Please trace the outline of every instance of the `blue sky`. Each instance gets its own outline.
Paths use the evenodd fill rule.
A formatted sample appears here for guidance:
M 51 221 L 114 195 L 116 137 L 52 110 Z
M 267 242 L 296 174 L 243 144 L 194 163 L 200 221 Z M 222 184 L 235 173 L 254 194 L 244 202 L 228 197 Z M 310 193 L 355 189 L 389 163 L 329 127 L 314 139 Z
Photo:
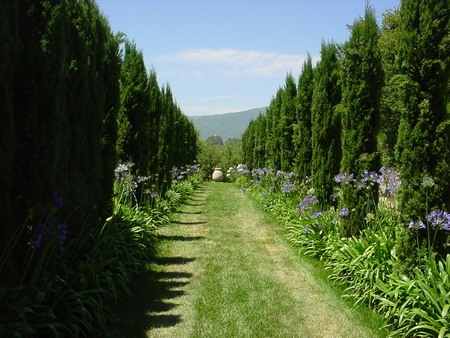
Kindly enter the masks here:
M 186 115 L 204 115 L 228 113 L 267 106 L 290 71 L 298 79 L 305 57 L 309 53 L 317 62 L 322 41 L 345 42 L 350 37 L 347 25 L 351 25 L 357 18 L 364 15 L 366 0 L 97 0 L 100 9 L 107 18 L 114 32 L 122 31 L 143 51 L 147 68 L 156 70 L 160 85 L 169 84 L 177 103 Z M 398 7 L 401 0 L 373 0 L 369 3 L 374 7 L 380 22 L 384 11 Z

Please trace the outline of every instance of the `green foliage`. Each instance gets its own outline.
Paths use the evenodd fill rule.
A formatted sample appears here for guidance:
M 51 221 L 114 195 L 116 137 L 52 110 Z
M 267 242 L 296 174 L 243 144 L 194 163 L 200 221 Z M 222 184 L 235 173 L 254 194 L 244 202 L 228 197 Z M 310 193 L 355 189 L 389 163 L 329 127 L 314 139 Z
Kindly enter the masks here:
M 247 163 L 248 166 L 253 167 L 264 167 L 267 157 L 267 147 L 266 140 L 264 136 L 268 129 L 267 122 L 270 117 L 266 117 L 266 115 L 260 114 L 256 119 L 251 121 L 246 130 L 242 136 L 242 144 L 243 162 Z M 234 165 L 241 162 L 236 162 L 232 164 Z
M 386 196 L 381 199 L 374 214 L 370 219 L 366 216 L 367 226 L 358 236 L 346 237 L 340 235 L 351 210 L 336 210 L 332 208 L 322 212 L 315 196 L 310 195 L 313 191 L 307 182 L 288 185 L 287 181 L 293 183 L 295 176 L 268 169 L 255 169 L 250 172 L 236 168 L 237 184 L 251 194 L 287 228 L 287 239 L 298 248 L 300 253 L 320 259 L 330 271 L 329 278 L 345 287 L 343 296 L 354 299 L 356 303 L 368 304 L 385 317 L 389 323 L 386 327 L 392 330 L 388 337 L 450 337 L 450 327 L 448 319 L 450 280 L 450 254 L 444 260 L 431 251 L 422 256 L 418 266 L 409 276 L 399 275 L 394 271 L 400 260 L 396 253 L 398 217 L 395 200 L 392 196 Z M 387 170 L 383 170 L 385 177 L 379 181 L 381 185 L 380 191 L 385 193 L 398 185 L 398 176 Z M 414 234 L 420 231 L 427 233 L 431 247 L 442 224 L 436 225 L 436 229 L 428 224 L 433 229 L 429 231 L 422 229 L 407 229 Z M 431 181 L 425 180 L 430 188 Z M 430 217 L 428 222 L 434 221 Z
M 278 150 L 281 152 L 280 157 L 281 164 L 279 169 L 286 171 L 291 170 L 293 166 L 295 152 L 293 145 L 293 140 L 294 130 L 293 130 L 297 115 L 296 111 L 297 107 L 296 103 L 297 91 L 297 85 L 291 73 L 286 76 L 285 85 L 282 94 L 282 101 L 280 109 L 280 118 L 279 122 L 280 134 L 280 144 L 281 148 Z
M 200 150 L 198 156 L 198 162 L 201 163 L 201 175 L 204 180 L 210 180 L 213 172 L 215 168 L 221 168 L 225 174 L 228 169 L 238 163 L 243 163 L 242 152 L 242 141 L 238 139 L 230 139 L 223 145 L 213 145 L 211 142 L 205 141 L 200 142 Z
M 223 143 L 224 145 L 222 137 L 218 135 L 214 135 L 209 137 L 206 139 L 206 142 L 211 144 L 212 145 L 221 145 L 222 147 Z
M 350 40 L 344 46 L 344 56 L 342 62 L 342 73 L 341 78 L 343 95 L 342 120 L 342 155 L 341 172 L 352 173 L 357 177 L 363 174 L 365 170 L 376 171 L 380 168 L 380 163 L 376 140 L 378 133 L 381 90 L 383 85 L 383 74 L 380 53 L 378 46 L 379 30 L 374 10 L 367 5 L 364 19 L 357 19 L 352 27 Z M 348 235 L 357 234 L 363 227 L 364 210 L 367 199 L 364 192 L 347 186 L 343 190 L 341 201 L 341 205 L 356 210 L 349 215 L 349 226 L 346 230 Z M 373 191 L 373 203 L 377 203 L 378 191 Z
M 136 174 L 144 176 L 148 176 L 153 146 L 150 142 L 151 123 L 150 106 L 149 81 L 144 62 L 143 52 L 139 51 L 133 42 L 125 41 L 124 54 L 121 70 L 120 85 L 121 83 L 121 108 L 119 114 L 119 141 L 117 145 L 119 164 L 128 161 L 135 163 Z
M 412 277 L 392 278 L 388 281 L 384 281 L 380 280 L 376 286 L 382 291 L 375 296 L 380 303 L 379 307 L 385 315 L 390 317 L 393 323 L 393 330 L 389 337 L 450 337 L 450 324 L 448 315 L 448 311 L 450 307 L 449 299 L 450 279 L 450 257 L 448 254 L 445 260 L 431 255 L 425 262 L 426 266 L 422 269 L 416 268 L 410 276 Z
M 169 214 L 188 196 L 192 194 L 199 181 L 192 175 L 186 180 L 177 181 L 167 193 L 165 199 L 158 198 L 139 207 L 132 200 L 123 199 L 116 200 L 115 214 L 108 218 L 101 229 L 83 229 L 82 236 L 73 238 L 64 244 L 63 250 L 59 250 L 50 242 L 37 246 L 36 240 L 29 243 L 23 273 L 22 283 L 15 286 L 2 285 L 0 289 L 0 314 L 1 329 L 8 336 L 31 335 L 29 336 L 73 337 L 97 335 L 104 333 L 106 329 L 106 322 L 114 320 L 112 309 L 120 299 L 130 294 L 130 285 L 134 276 L 142 272 L 155 252 L 155 246 L 157 242 L 156 231 L 158 227 L 169 222 Z M 5 264 L 13 253 L 11 249 L 16 243 L 11 242 L 7 250 L 0 258 L 0 274 L 4 273 Z M 130 186 L 129 182 L 137 177 L 125 178 L 121 174 L 118 187 Z M 29 222 L 23 225 L 17 233 L 30 228 L 34 223 L 31 215 Z M 43 217 L 47 219 L 56 213 L 50 208 L 50 214 Z M 18 241 L 20 237 L 16 236 L 11 240 Z M 128 189 L 124 192 L 132 193 L 133 189 Z
M 314 79 L 314 89 L 312 105 L 312 135 L 312 180 L 316 195 L 324 206 L 331 203 L 331 196 L 333 192 L 333 176 L 337 174 L 340 169 L 341 153 L 341 117 L 336 110 L 336 106 L 341 102 L 341 89 L 339 85 L 340 67 L 339 53 L 336 44 L 323 42 L 321 52 L 321 60 L 316 67 Z
M 450 207 L 450 172 L 449 153 L 450 145 L 446 106 L 448 95 L 448 85 L 450 74 L 450 51 L 449 46 L 450 4 L 446 1 L 419 1 L 403 0 L 400 10 L 401 18 L 397 42 L 399 46 L 399 51 L 396 59 L 400 86 L 399 103 L 401 114 L 396 147 L 396 156 L 404 184 L 400 192 L 399 204 L 403 225 L 408 224 L 410 220 L 416 220 L 426 213 L 428 207 L 444 209 Z M 411 239 L 399 243 L 399 256 L 401 260 L 408 258 L 411 250 Z M 436 186 L 428 197 L 421 182 L 423 176 L 430 176 L 435 180 Z M 400 269 L 410 269 L 411 265 L 407 264 Z
M 380 132 L 378 136 L 379 142 L 379 150 L 381 153 L 381 160 L 384 166 L 395 167 L 395 156 L 394 151 L 397 138 L 397 132 L 401 114 L 400 112 L 401 108 L 399 105 L 399 91 L 401 87 L 399 81 L 398 73 L 395 62 L 398 51 L 397 36 L 400 23 L 399 9 L 394 9 L 383 13 L 383 18 L 381 30 L 381 34 L 379 40 L 379 45 L 385 79 L 385 83 L 382 90 L 380 109 Z
M 4 51 L 8 53 L 1 70 L 2 101 L 4 116 L 0 148 L 6 169 L 0 183 L 2 194 L 0 210 L 4 216 L 0 224 L 2 241 L 9 238 L 16 228 L 24 222 L 29 210 L 56 192 L 67 198 L 65 209 L 60 214 L 60 220 L 70 220 L 72 233 L 76 233 L 89 215 L 94 220 L 100 219 L 112 195 L 112 177 L 115 164 L 115 129 L 118 81 L 118 42 L 112 35 L 109 27 L 93 2 L 87 0 L 76 2 L 21 1 L 20 5 L 14 1 L 2 6 L 2 32 L 7 34 Z M 10 282 L 18 282 L 16 269 L 21 267 L 22 251 L 18 248 L 12 259 L 6 279 Z M 95 227 L 101 224 L 93 221 L 89 227 Z M 25 233 L 21 241 L 28 241 Z
M 294 161 L 294 171 L 298 173 L 300 177 L 305 179 L 311 176 L 312 146 L 311 139 L 311 110 L 314 85 L 314 70 L 311 56 L 309 56 L 303 65 L 302 72 L 299 79 L 297 101 L 298 99 L 298 104 L 296 124 L 294 126 L 294 135 L 293 139 L 295 152 Z
M 0 223 L 0 336 L 91 336 L 111 318 L 110 308 L 120 297 L 129 293 L 129 281 L 145 264 L 154 247 L 156 226 L 168 221 L 167 215 L 185 194 L 188 187 L 179 182 L 180 173 L 172 180 L 173 167 L 193 163 L 197 152 L 197 131 L 175 104 L 169 91 L 160 92 L 154 71 L 147 75 L 141 54 L 133 44 L 126 42 L 124 60 L 119 45 L 123 42 L 123 34 L 113 35 L 108 23 L 93 0 L 69 1 L 26 1 L 1 3 L 0 10 L 3 63 L 0 67 L 0 88 L 2 117 L 0 151 L 5 169 L 0 181 L 0 209 L 2 216 Z M 121 158 L 128 156 L 136 161 L 134 174 L 147 175 L 140 192 L 130 188 L 136 177 L 117 185 L 115 201 L 122 197 L 120 206 L 113 204 L 114 170 L 118 164 L 117 149 Z M 146 190 L 155 188 L 154 182 L 159 170 L 162 178 L 158 191 L 168 191 L 165 199 L 147 196 Z M 160 138 L 160 117 L 163 102 L 173 118 L 164 120 L 165 138 Z M 167 162 L 158 163 L 159 148 L 165 149 Z M 145 206 L 142 210 L 134 207 L 138 199 Z M 169 190 L 171 181 L 178 187 L 173 191 Z M 104 221 L 115 210 L 114 216 Z M 130 184 L 125 190 L 123 183 Z

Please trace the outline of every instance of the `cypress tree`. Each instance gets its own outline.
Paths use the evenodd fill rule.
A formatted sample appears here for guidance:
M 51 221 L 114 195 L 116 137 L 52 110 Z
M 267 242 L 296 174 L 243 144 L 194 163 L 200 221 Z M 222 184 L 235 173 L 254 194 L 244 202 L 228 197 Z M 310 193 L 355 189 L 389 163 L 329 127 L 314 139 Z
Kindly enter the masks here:
M 299 78 L 297 101 L 298 106 L 297 111 L 296 124 L 294 128 L 294 136 L 293 140 L 295 152 L 294 159 L 294 170 L 302 180 L 311 175 L 312 148 L 311 139 L 311 109 L 314 86 L 314 69 L 312 63 L 312 59 L 309 55 L 303 65 L 302 72 Z
M 134 163 L 135 175 L 148 176 L 149 172 L 151 150 L 150 147 L 150 132 L 151 128 L 150 113 L 150 98 L 148 80 L 148 75 L 145 66 L 142 51 L 138 50 L 135 43 L 126 41 L 124 51 L 124 58 L 121 71 L 121 109 L 119 114 L 120 118 L 118 154 L 121 162 L 129 161 Z
M 21 43 L 18 32 L 19 27 L 18 4 L 16 0 L 4 1 L 0 3 L 0 41 L 3 42 L 0 51 L 0 58 L 2 61 L 0 64 L 0 112 L 1 116 L 0 131 L 0 156 L 3 167 L 2 174 L 0 177 L 0 213 L 2 216 L 0 222 L 0 256 L 11 238 L 16 226 L 13 221 L 12 207 L 10 198 L 17 195 L 14 194 L 15 185 L 14 180 L 13 164 L 17 143 L 15 131 L 14 111 L 13 82 L 15 72 L 19 64 L 17 63 L 21 50 Z M 4 276 L 3 281 L 7 283 L 16 281 L 18 278 L 14 266 L 14 262 L 7 261 L 3 271 Z
M 160 123 L 159 143 L 158 162 L 159 160 L 158 178 L 158 184 L 163 194 L 170 186 L 172 181 L 171 172 L 173 164 L 173 157 L 171 153 L 174 143 L 172 131 L 175 121 L 175 108 L 172 93 L 169 85 L 167 84 L 161 91 L 161 111 L 162 111 Z
M 107 39 L 105 47 L 104 66 L 104 82 L 105 86 L 104 97 L 104 110 L 102 136 L 101 144 L 102 148 L 101 152 L 102 160 L 102 181 L 103 197 L 104 203 L 108 203 L 112 197 L 113 193 L 115 169 L 118 163 L 116 143 L 117 145 L 118 116 L 118 112 L 120 108 L 120 86 L 119 82 L 120 78 L 121 60 L 120 51 L 121 35 L 114 36 L 106 19 L 102 17 L 102 21 L 107 31 Z M 101 206 L 109 215 L 113 210 L 106 210 L 106 204 Z M 109 207 L 112 208 L 111 202 Z
M 253 139 L 252 135 L 253 125 L 255 124 L 255 120 L 252 119 L 249 123 L 246 129 L 242 135 L 242 144 L 243 160 L 246 165 L 250 168 L 254 167 L 253 166 L 253 150 L 252 152 Z
M 14 194 L 17 194 L 14 213 L 17 217 L 22 218 L 26 211 L 40 202 L 52 193 L 57 192 L 65 195 L 68 189 L 67 172 L 68 166 L 67 149 L 68 119 L 65 99 L 66 83 L 68 72 L 66 60 L 60 56 L 69 54 L 69 47 L 67 43 L 69 19 L 66 6 L 62 4 L 45 6 L 31 1 L 20 1 L 18 14 L 20 21 L 18 33 L 21 41 L 19 45 L 27 48 L 18 55 L 18 64 L 12 84 L 15 98 L 13 103 L 15 126 L 15 130 L 17 137 L 17 151 L 12 168 L 14 173 L 13 181 L 17 182 Z M 20 224 L 24 219 L 17 219 L 14 223 Z
M 341 124 L 340 117 L 336 111 L 336 105 L 340 103 L 341 99 L 341 90 L 339 84 L 339 65 L 340 61 L 337 46 L 333 43 L 327 43 L 323 42 L 321 50 L 321 59 L 316 67 L 314 81 L 314 88 L 312 106 L 312 165 L 311 169 L 312 173 L 312 184 L 315 190 L 315 193 L 321 203 L 325 206 L 331 203 L 334 185 L 333 177 L 339 172 L 341 157 Z
M 296 108 L 297 86 L 292 74 L 288 74 L 285 81 L 285 85 L 281 93 L 282 99 L 280 110 L 279 130 L 280 136 L 280 169 L 284 171 L 289 171 L 293 169 L 294 152 L 293 139 L 293 128 L 296 117 Z
M 255 121 L 255 140 L 253 148 L 254 157 L 254 161 L 255 167 L 260 168 L 264 167 L 266 162 L 265 143 L 266 134 L 265 136 L 266 126 L 266 116 L 260 113 Z
M 149 143 L 150 147 L 149 152 L 149 172 L 154 176 L 158 171 L 158 164 L 159 140 L 160 127 L 161 113 L 161 93 L 157 79 L 157 75 L 155 70 L 151 69 L 149 74 L 148 83 L 150 99 L 149 113 L 150 115 L 150 128 L 149 132 L 150 138 Z M 157 183 L 155 181 L 151 183 Z
M 70 199 L 69 205 L 71 209 L 80 211 L 71 215 L 71 222 L 75 223 L 74 227 L 83 227 L 86 223 L 90 229 L 99 226 L 100 215 L 104 210 L 99 209 L 109 202 L 110 196 L 105 196 L 101 185 L 103 169 L 102 158 L 102 144 L 105 101 L 105 47 L 108 37 L 108 28 L 104 26 L 98 8 L 94 2 L 90 0 L 75 2 L 67 2 L 69 19 L 70 19 L 68 38 L 70 51 L 68 65 L 68 78 L 66 82 L 66 102 L 68 131 L 68 180 L 69 184 L 68 195 Z
M 275 169 L 281 169 L 281 152 L 283 133 L 280 122 L 281 116 L 281 106 L 283 98 L 283 89 L 279 88 L 275 96 L 271 101 L 268 109 L 266 113 L 268 117 L 268 123 L 267 144 L 268 166 Z
M 450 146 L 446 104 L 448 97 L 448 86 L 450 74 L 450 4 L 448 0 L 403 0 L 400 9 L 401 22 L 398 43 L 398 77 L 402 80 L 400 96 L 401 116 L 396 147 L 396 158 L 403 183 L 399 193 L 399 207 L 405 229 L 411 221 L 424 220 L 428 212 L 439 209 L 450 209 Z M 415 234 L 406 228 L 399 243 L 399 257 L 407 269 L 413 264 L 415 243 Z M 445 240 L 442 230 L 438 230 L 437 243 L 442 244 Z M 434 185 L 424 180 L 427 176 L 434 180 Z M 443 250 L 442 246 L 437 248 Z
M 385 76 L 385 83 L 382 89 L 381 103 L 380 108 L 380 120 L 379 149 L 383 166 L 392 167 L 396 167 L 394 154 L 401 111 L 400 97 L 402 78 L 399 74 L 396 63 L 398 43 L 397 44 L 400 21 L 400 16 L 399 9 L 384 13 L 379 44 L 381 54 L 383 69 Z
M 274 114 L 272 111 L 273 107 L 271 108 L 272 103 L 273 99 L 272 100 L 269 105 L 269 106 L 266 110 L 266 122 L 265 137 L 263 141 L 266 157 L 264 165 L 264 166 L 268 167 L 275 168 L 273 161 L 273 159 L 271 156 L 273 152 L 272 148 L 274 143 L 273 136 L 273 124 Z
M 7 128 L 1 137 L 2 143 L 8 140 L 1 151 L 9 151 L 1 157 L 7 167 L 0 181 L 1 189 L 0 208 L 10 229 L 21 226 L 28 216 L 33 217 L 32 227 L 50 212 L 48 205 L 61 196 L 64 202 L 63 207 L 57 214 L 52 215 L 52 222 L 68 225 L 69 236 L 80 236 L 78 230 L 86 224 L 91 228 L 98 225 L 99 208 L 106 205 L 105 192 L 101 186 L 103 171 L 101 155 L 106 91 L 105 86 L 118 84 L 106 82 L 105 73 L 105 46 L 110 32 L 94 3 L 89 0 L 76 2 L 60 1 L 37 1 L 25 0 L 20 2 L 12 1 L 1 5 L 2 27 L 1 34 L 8 34 L 1 51 L 9 54 L 10 60 L 5 56 L 3 64 L 7 69 L 0 66 L 0 81 L 4 122 L 1 128 Z M 10 266 L 21 269 L 21 257 L 30 247 L 30 233 L 25 233 Z M 88 214 L 93 216 L 88 222 Z M 11 267 L 11 277 L 15 274 Z
M 379 30 L 373 8 L 366 6 L 364 19 L 357 19 L 351 28 L 351 36 L 349 40 L 344 46 L 344 57 L 342 63 L 342 91 L 343 95 L 342 118 L 342 160 L 341 171 L 348 174 L 353 174 L 358 180 L 365 171 L 376 172 L 380 167 L 379 155 L 377 151 L 377 138 L 379 122 L 380 99 L 383 82 L 383 76 L 380 53 L 378 46 Z M 356 189 L 351 185 L 343 185 L 343 191 L 341 204 L 351 210 L 349 217 L 346 231 L 348 235 L 353 235 L 363 228 L 365 214 L 370 211 L 370 206 L 376 204 L 378 199 L 377 185 L 368 185 L 367 189 Z

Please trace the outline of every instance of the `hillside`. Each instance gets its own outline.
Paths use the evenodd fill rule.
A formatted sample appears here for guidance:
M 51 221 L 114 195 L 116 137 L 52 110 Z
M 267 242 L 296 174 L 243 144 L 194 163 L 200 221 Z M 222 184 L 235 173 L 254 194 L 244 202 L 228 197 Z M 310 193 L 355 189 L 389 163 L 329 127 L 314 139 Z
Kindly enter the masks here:
M 201 140 L 206 140 L 209 136 L 220 135 L 225 143 L 230 138 L 241 138 L 242 133 L 245 131 L 250 121 L 255 118 L 261 113 L 265 114 L 266 110 L 266 106 L 261 108 L 256 108 L 240 112 L 211 115 L 193 116 L 188 116 L 188 117 L 200 131 Z

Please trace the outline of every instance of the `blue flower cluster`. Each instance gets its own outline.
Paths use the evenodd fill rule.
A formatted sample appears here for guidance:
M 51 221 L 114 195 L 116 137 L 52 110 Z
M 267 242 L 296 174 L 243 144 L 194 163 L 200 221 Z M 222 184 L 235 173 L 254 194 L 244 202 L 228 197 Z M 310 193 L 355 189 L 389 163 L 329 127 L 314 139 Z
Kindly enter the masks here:
M 180 169 L 176 167 L 172 167 L 172 176 L 174 180 L 182 180 L 188 176 L 191 175 L 200 171 L 200 164 L 195 164 L 193 165 L 188 165 L 184 168 Z
M 288 181 L 284 181 L 281 188 L 281 191 L 283 194 L 288 193 L 295 189 L 295 187 L 294 183 Z
M 434 227 L 439 227 L 445 230 L 450 231 L 450 214 L 443 210 L 438 210 L 430 213 L 427 217 L 428 222 Z
M 68 230 L 67 229 L 67 225 L 63 224 L 57 224 L 52 222 L 46 219 L 44 222 L 37 225 L 37 229 L 33 242 L 32 240 L 33 247 L 37 248 L 44 244 L 54 240 L 58 242 L 60 250 L 63 251 L 64 249 L 64 245 L 67 239 Z
M 349 215 L 349 209 L 347 208 L 342 208 L 339 213 L 340 215 L 345 217 Z
M 65 250 L 64 249 L 64 245 L 67 239 L 68 229 L 67 225 L 55 223 L 48 219 L 44 219 L 46 220 L 34 226 L 29 227 L 34 233 L 33 238 L 30 243 L 33 248 L 37 248 L 48 242 L 57 241 L 58 244 L 61 251 Z M 52 215 L 59 209 L 63 207 L 63 198 L 57 193 L 53 193 L 51 201 L 47 208 L 39 208 L 39 213 L 42 214 L 48 213 L 47 217 Z
M 308 209 L 309 209 L 314 205 L 319 203 L 319 201 L 316 196 L 309 194 L 302 200 L 303 201 L 296 206 L 296 211 L 300 213 L 301 214 Z
M 450 214 L 447 212 L 443 210 L 438 210 L 430 213 L 427 217 L 428 224 L 435 228 L 442 229 L 448 231 L 450 231 Z M 421 220 L 417 220 L 419 221 L 412 221 L 410 222 L 408 227 L 411 229 L 426 229 L 426 224 Z
M 391 196 L 395 195 L 396 191 L 400 186 L 402 182 L 399 177 L 399 173 L 392 169 L 386 167 L 382 167 L 379 171 L 379 173 L 366 170 L 362 175 L 361 173 L 361 179 L 358 180 L 354 178 L 354 174 L 349 174 L 345 173 L 339 174 L 334 177 L 335 182 L 338 183 L 347 184 L 345 185 L 351 184 L 357 189 L 362 189 L 379 183 L 380 192 L 382 196 Z

